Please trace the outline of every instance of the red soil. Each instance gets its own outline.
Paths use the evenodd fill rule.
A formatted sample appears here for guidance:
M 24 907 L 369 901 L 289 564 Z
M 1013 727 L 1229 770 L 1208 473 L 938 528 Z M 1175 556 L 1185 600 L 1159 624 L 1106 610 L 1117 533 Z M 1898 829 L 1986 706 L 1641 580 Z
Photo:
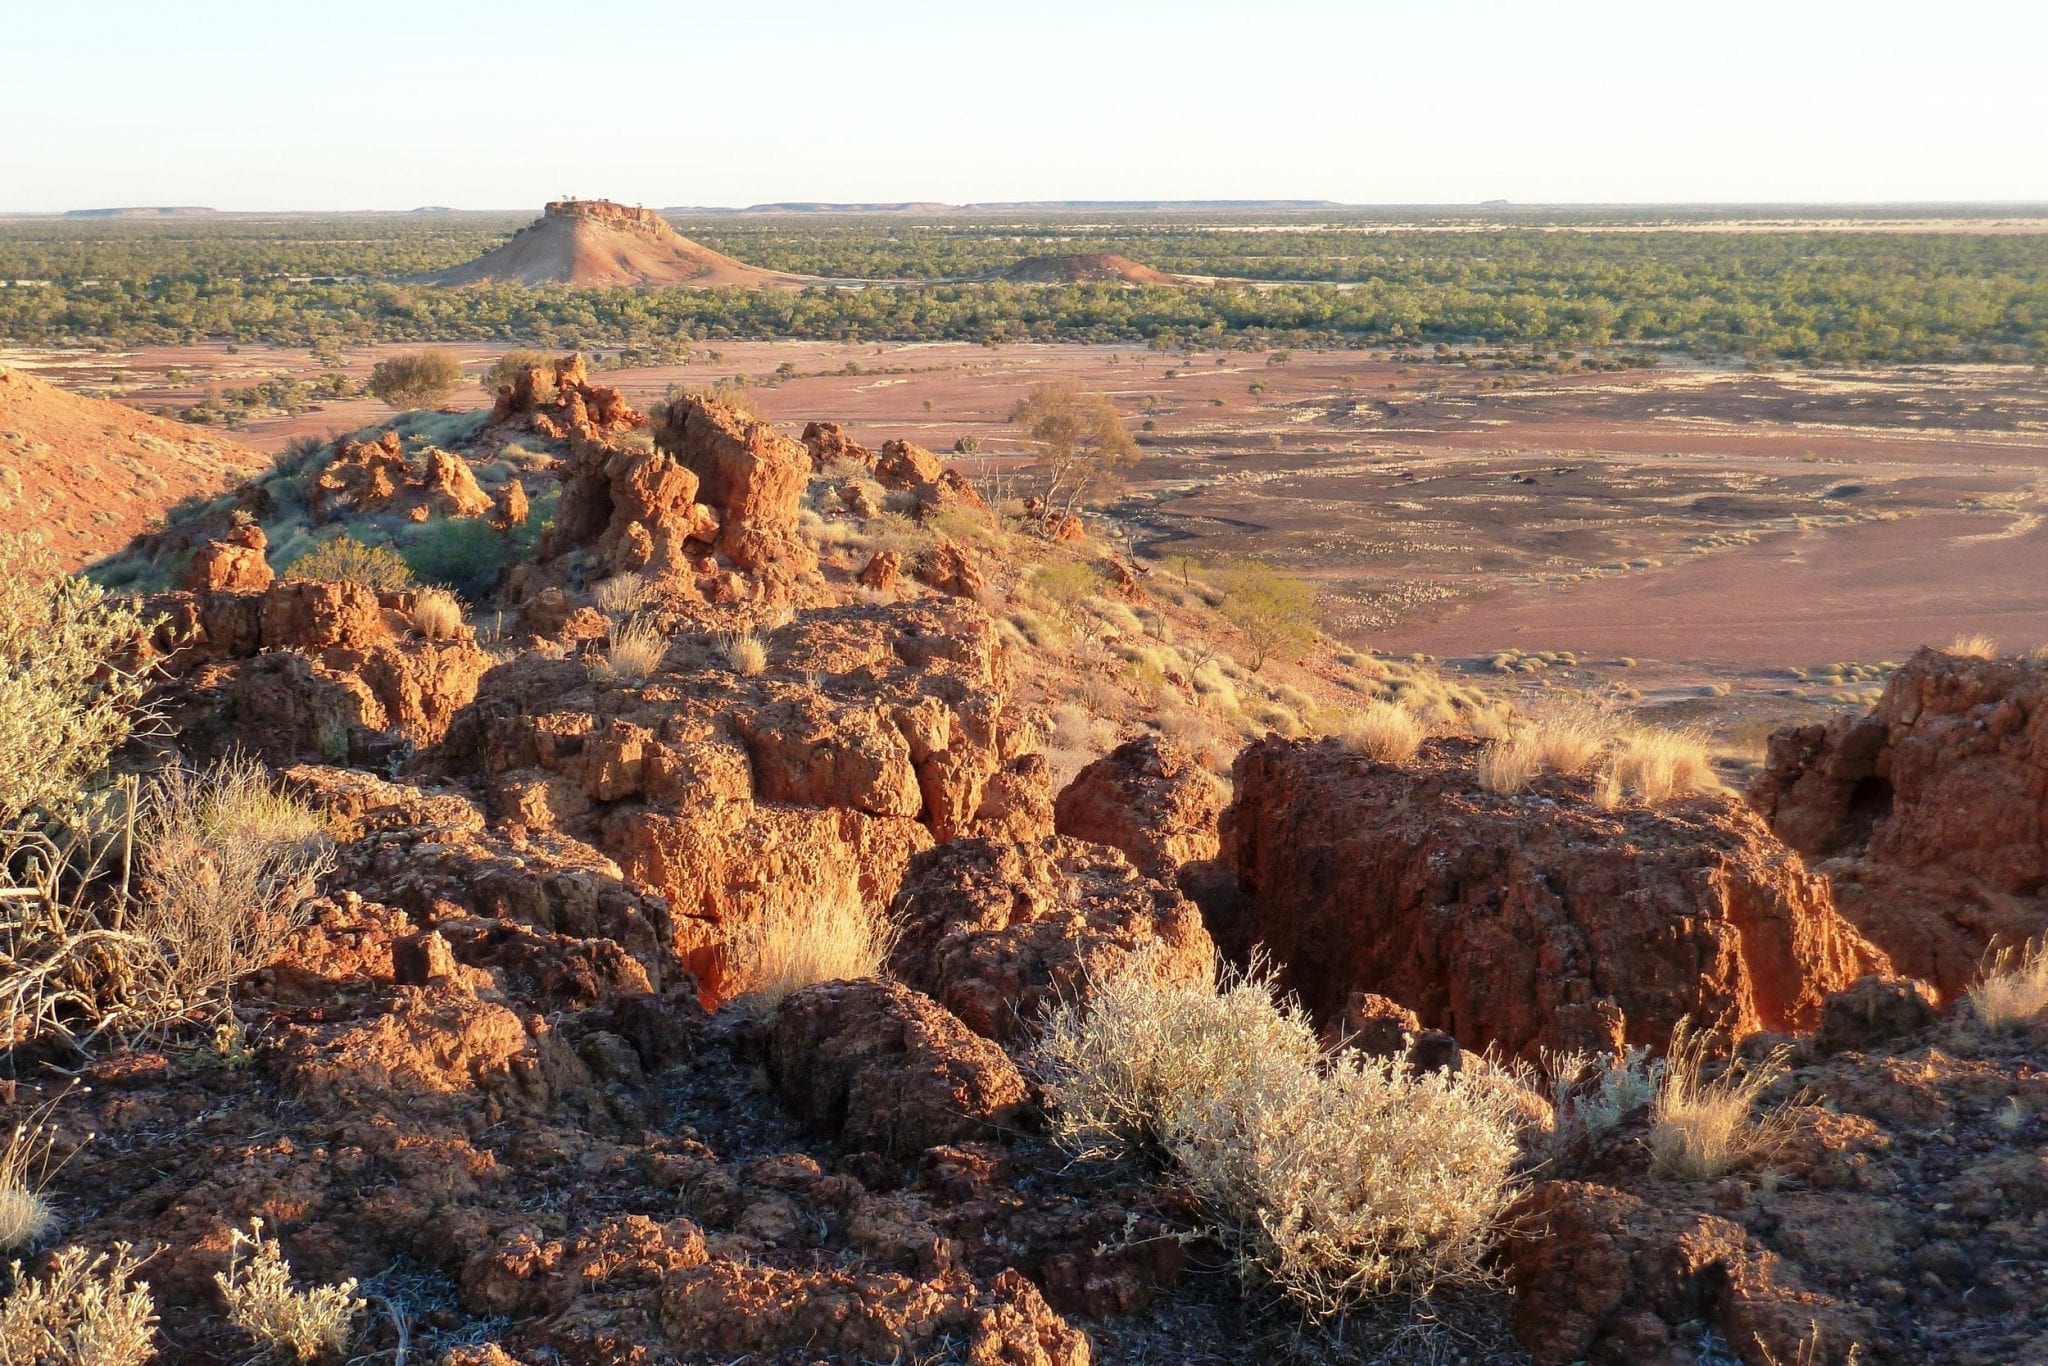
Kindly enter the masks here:
M 188 496 L 218 492 L 270 463 L 263 453 L 219 433 L 142 413 L 116 402 L 71 394 L 18 370 L 0 367 L 0 531 L 38 533 L 69 569 L 123 546 L 171 505 Z

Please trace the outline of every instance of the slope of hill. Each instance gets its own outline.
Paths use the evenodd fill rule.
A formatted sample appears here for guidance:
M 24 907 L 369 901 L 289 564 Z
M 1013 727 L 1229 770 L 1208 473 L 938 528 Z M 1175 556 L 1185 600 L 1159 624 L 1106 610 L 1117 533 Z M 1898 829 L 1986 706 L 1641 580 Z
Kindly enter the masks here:
M 75 395 L 16 370 L 0 367 L 0 531 L 41 532 L 67 567 L 76 567 L 122 546 L 175 503 L 194 494 L 209 495 L 268 465 L 268 456 L 213 431 L 146 414 L 116 402 Z
M 1117 282 L 1130 284 L 1165 285 L 1184 283 L 1181 277 L 1153 269 L 1115 253 L 1036 256 L 1023 259 L 1002 273 L 1001 279 L 1021 283 Z
M 599 200 L 564 200 L 546 204 L 543 216 L 504 244 L 472 262 L 424 277 L 429 284 L 456 285 L 485 282 L 641 287 L 674 285 L 753 288 L 797 283 L 798 277 L 757 269 L 679 235 L 657 212 Z

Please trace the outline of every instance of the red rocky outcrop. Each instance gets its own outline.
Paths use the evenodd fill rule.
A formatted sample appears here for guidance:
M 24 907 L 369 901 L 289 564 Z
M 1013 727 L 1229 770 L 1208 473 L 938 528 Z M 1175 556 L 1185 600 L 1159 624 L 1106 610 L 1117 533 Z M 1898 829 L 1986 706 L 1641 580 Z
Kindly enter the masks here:
M 785 1105 L 801 1120 L 834 1136 L 849 1147 L 909 1156 L 939 1145 L 985 1137 L 1015 1123 L 1028 1098 L 1024 1082 L 1008 1055 L 929 999 L 895 981 L 867 980 L 820 983 L 794 992 L 779 1007 L 769 1031 L 767 1065 Z
M 617 388 L 590 384 L 586 360 L 579 353 L 557 359 L 548 366 L 534 365 L 524 366 L 510 384 L 500 387 L 487 425 L 520 424 L 548 440 L 568 441 L 574 451 L 587 444 L 603 443 L 645 426 L 646 418 L 630 406 Z
M 186 592 L 261 592 L 271 586 L 275 576 L 266 559 L 268 543 L 266 535 L 260 526 L 251 521 L 233 527 L 224 539 L 205 542 L 196 550 L 179 587 Z
M 372 514 L 402 513 L 413 521 L 427 521 L 430 517 L 473 518 L 491 511 L 494 500 L 481 489 L 467 460 L 437 447 L 428 447 L 416 458 L 408 458 L 397 430 L 386 430 L 376 441 L 341 440 L 332 459 L 315 478 L 308 496 L 308 509 L 317 524 Z
M 2048 661 L 2018 659 L 1980 660 L 1924 649 L 1895 674 L 1867 716 L 1781 731 L 1771 739 L 1766 770 L 1749 795 L 1782 840 L 1803 853 L 1831 879 L 1840 911 L 1909 975 L 1929 981 L 1951 998 L 1973 980 L 1988 946 L 2019 943 L 2048 929 Z
M 1220 783 L 1174 742 L 1148 732 L 1084 767 L 1056 799 L 1054 810 L 1058 833 L 1120 849 L 1146 875 L 1171 883 L 1184 863 L 1214 858 L 1217 851 L 1217 822 L 1228 794 Z
M 1319 1022 L 1332 1022 L 1354 989 L 1379 993 L 1415 1011 L 1423 1023 L 1468 1044 L 1528 1056 L 1542 1046 L 1610 1048 L 1623 1040 L 1662 1048 L 1680 1018 L 1740 1034 L 1812 1028 L 1826 993 L 1885 963 L 1833 910 L 1825 887 L 1736 798 L 1711 793 L 1656 809 L 1600 810 L 1586 780 L 1553 779 L 1515 797 L 1488 793 L 1475 780 L 1471 742 L 1435 741 L 1412 766 L 1377 763 L 1334 743 L 1268 739 L 1249 746 L 1235 763 L 1235 797 L 1222 816 L 1220 863 L 1230 876 L 1219 890 L 1200 877 L 1211 927 L 1224 951 L 1238 959 L 1263 946 Z
M 933 996 L 979 1034 L 1004 1042 L 1025 1034 L 1044 1011 L 1060 1000 L 1085 996 L 1089 985 L 1143 960 L 1153 974 L 1174 982 L 1208 981 L 1215 951 L 1196 908 L 1171 886 L 1143 876 L 1116 850 L 1053 834 L 1021 843 L 972 838 L 941 846 L 914 858 L 890 914 L 901 933 L 889 963 L 895 977 Z
M 719 513 L 715 551 L 742 570 L 784 582 L 814 574 L 816 558 L 796 529 L 801 499 L 811 471 L 811 458 L 805 447 L 730 406 L 697 400 L 685 400 L 672 405 L 663 424 L 655 433 L 656 446 L 689 470 L 697 478 L 703 501 Z

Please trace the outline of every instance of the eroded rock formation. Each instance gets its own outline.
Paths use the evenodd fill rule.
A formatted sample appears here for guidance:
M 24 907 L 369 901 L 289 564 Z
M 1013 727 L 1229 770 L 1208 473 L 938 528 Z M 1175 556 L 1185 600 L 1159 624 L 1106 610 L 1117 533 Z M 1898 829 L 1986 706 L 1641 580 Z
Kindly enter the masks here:
M 1766 770 L 1750 796 L 1776 833 L 1830 878 L 1841 913 L 1887 953 L 1900 971 L 1932 983 L 1950 998 L 1970 984 L 1989 946 L 2018 944 L 2048 929 L 2048 661 L 2016 659 L 1980 660 L 1924 649 L 1893 675 L 1876 707 L 1867 716 L 1781 731 L 1771 739 Z
M 1222 816 L 1220 861 L 1233 881 L 1205 894 L 1211 928 L 1225 953 L 1240 959 L 1262 946 L 1321 1022 L 1337 1016 L 1354 988 L 1386 995 L 1466 1045 L 1529 1055 L 1541 1047 L 1609 1049 L 1624 1041 L 1661 1048 L 1681 1018 L 1735 1033 L 1812 1028 L 1826 993 L 1884 965 L 1884 957 L 1835 914 L 1825 886 L 1736 797 L 1712 793 L 1654 810 L 1601 810 L 1584 780 L 1558 780 L 1552 789 L 1507 797 L 1482 791 L 1473 775 L 1471 742 L 1437 741 L 1412 765 L 1379 764 L 1333 743 L 1268 739 L 1247 747 L 1234 765 L 1235 797 Z

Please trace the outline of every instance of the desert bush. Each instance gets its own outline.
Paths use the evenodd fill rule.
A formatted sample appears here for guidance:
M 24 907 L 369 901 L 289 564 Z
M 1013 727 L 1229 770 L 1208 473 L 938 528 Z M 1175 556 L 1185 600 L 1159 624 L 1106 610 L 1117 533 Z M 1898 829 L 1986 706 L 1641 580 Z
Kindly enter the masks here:
M 463 376 L 460 362 L 453 354 L 443 350 L 432 349 L 424 351 L 405 353 L 376 363 L 366 387 L 369 393 L 393 408 L 402 410 L 428 407 L 440 402 L 461 384 Z
M 1652 1101 L 1651 1128 L 1648 1139 L 1654 1173 L 1679 1180 L 1711 1180 L 1774 1151 L 1790 1133 L 1794 1122 L 1787 1106 L 1757 1112 L 1757 1100 L 1785 1073 L 1790 1049 L 1780 1047 L 1756 1063 L 1734 1058 L 1711 1081 L 1706 1074 L 1715 1049 L 1712 1031 L 1693 1032 L 1683 1020 L 1673 1034 Z
M 731 632 L 720 635 L 717 645 L 719 654 L 736 674 L 749 677 L 761 674 L 767 668 L 767 654 L 765 645 L 757 635 L 749 632 Z
M 1320 608 L 1315 590 L 1308 583 L 1258 560 L 1229 561 L 1213 570 L 1210 577 L 1223 594 L 1221 613 L 1244 637 L 1250 653 L 1249 668 L 1256 674 L 1271 657 L 1291 661 L 1306 652 L 1318 637 Z
M 148 624 L 132 608 L 109 600 L 102 588 L 84 579 L 59 573 L 53 555 L 23 536 L 0 536 L 0 827 L 39 819 L 37 813 L 62 813 L 75 807 L 85 786 L 104 769 L 112 752 L 128 739 L 144 712 L 141 704 L 147 680 L 113 662 L 147 634 Z
M 600 610 L 615 618 L 629 616 L 643 607 L 649 598 L 649 587 L 645 578 L 637 572 L 625 571 L 614 575 L 599 582 L 591 591 L 592 600 Z
M 431 523 L 421 536 L 403 548 L 402 560 L 412 576 L 421 581 L 451 588 L 472 601 L 482 599 L 495 586 L 500 573 L 513 557 L 514 549 L 510 538 L 477 518 L 440 518 Z
M 1553 1151 L 1561 1151 L 1579 1137 L 1609 1130 L 1629 1113 L 1652 1100 L 1663 1075 L 1664 1063 L 1649 1058 L 1647 1047 L 1636 1045 L 1605 1053 L 1541 1051 L 1538 1070 L 1545 1081 L 1554 1116 L 1551 1144 Z
M 1062 613 L 1071 614 L 1100 591 L 1104 581 L 1101 571 L 1091 563 L 1078 560 L 1060 560 L 1040 566 L 1032 575 L 1030 581 L 1032 589 Z
M 2048 936 L 2027 945 L 2003 949 L 1990 956 L 1976 983 L 1966 993 L 1978 1020 L 1986 1027 L 1998 1031 L 2026 1025 L 2048 1014 Z
M 155 1357 L 154 1329 L 156 1322 L 154 1301 L 146 1283 L 129 1283 L 142 1263 L 131 1255 L 130 1245 L 120 1242 L 111 1252 L 93 1256 L 74 1246 L 56 1253 L 46 1277 L 28 1278 L 19 1262 L 12 1266 L 15 1290 L 0 1302 L 0 1366 L 141 1366 Z
M 464 625 L 463 611 L 460 604 L 453 594 L 443 589 L 429 588 L 420 591 L 414 600 L 411 615 L 412 624 L 419 634 L 431 640 L 451 640 L 460 636 Z
M 356 583 L 377 592 L 394 592 L 413 586 L 412 572 L 404 558 L 387 546 L 365 544 L 345 534 L 322 543 L 290 564 L 285 572 L 285 578 L 299 581 Z
M 1008 419 L 1024 426 L 1038 453 L 1031 470 L 1042 508 L 1042 525 L 1049 525 L 1056 516 L 1073 514 L 1087 501 L 1107 496 L 1117 487 L 1123 469 L 1135 463 L 1140 451 L 1112 402 L 1106 395 L 1085 392 L 1070 378 L 1039 383 L 1015 405 Z
M 799 902 L 794 909 L 766 913 L 727 945 L 726 974 L 733 988 L 730 994 L 742 1000 L 746 1009 L 764 1015 L 773 1011 L 791 992 L 819 982 L 878 977 L 897 937 L 895 927 L 866 908 L 856 887 L 850 883 L 828 894 Z
M 228 1308 L 229 1321 L 274 1355 L 305 1363 L 338 1358 L 346 1345 L 355 1315 L 365 1306 L 354 1294 L 358 1283 L 352 1278 L 335 1285 L 299 1290 L 292 1285 L 290 1266 L 275 1241 L 264 1239 L 262 1218 L 252 1218 L 249 1234 L 233 1228 L 229 1268 L 214 1277 Z
M 670 643 L 651 619 L 636 617 L 613 625 L 608 634 L 607 645 L 602 661 L 605 669 L 611 676 L 628 680 L 644 679 L 658 669 Z
M 277 789 L 260 761 L 231 757 L 203 771 L 169 768 L 142 787 L 137 835 L 139 892 L 127 920 L 132 931 L 152 946 L 154 961 L 144 964 L 143 975 L 152 979 L 155 1010 L 176 1015 L 220 1003 L 233 981 L 276 960 L 291 936 L 305 924 L 304 905 L 334 861 L 322 816 Z
M 1958 636 L 1947 648 L 1947 653 L 1961 657 L 1987 660 L 1996 658 L 1998 651 L 1997 641 L 1984 632 Z
M 1427 734 L 1426 728 L 1416 716 L 1403 707 L 1384 702 L 1370 702 L 1358 713 L 1346 718 L 1339 733 L 1339 739 L 1349 748 L 1380 762 L 1404 763 L 1414 758 Z
M 1229 975 L 1220 986 L 1163 981 L 1142 958 L 1124 973 L 1091 984 L 1089 998 L 1057 1007 L 1034 1056 L 1058 1140 L 1076 1152 L 1144 1154 L 1169 1163 L 1199 1199 L 1243 1275 L 1269 1281 L 1318 1316 L 1389 1295 L 1424 1295 L 1444 1283 L 1478 1277 L 1489 1239 L 1506 1204 L 1516 1152 L 1510 1088 L 1440 1071 L 1416 1076 L 1395 1063 L 1351 1053 L 1324 1060 L 1313 1025 L 1294 1001 L 1278 999 L 1264 970 Z
M 50 1158 L 55 1136 L 45 1109 L 16 1125 L 4 1149 L 0 1149 L 0 1251 L 21 1252 L 39 1245 L 57 1226 L 56 1213 L 43 1194 L 50 1172 Z

